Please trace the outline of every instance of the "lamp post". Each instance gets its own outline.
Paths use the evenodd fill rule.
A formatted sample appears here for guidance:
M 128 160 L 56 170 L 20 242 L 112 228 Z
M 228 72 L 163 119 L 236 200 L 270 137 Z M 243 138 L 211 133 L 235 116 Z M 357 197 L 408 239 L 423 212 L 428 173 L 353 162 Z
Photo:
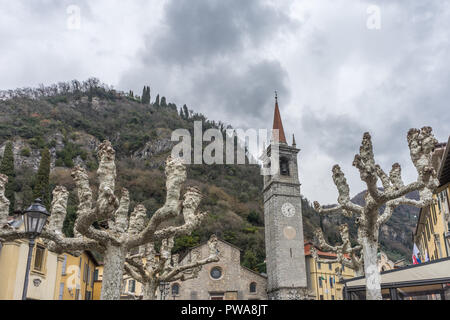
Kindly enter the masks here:
M 165 300 L 167 292 L 167 282 L 161 281 L 159 287 L 161 295 L 161 299 L 159 300 Z
M 50 214 L 42 204 L 41 199 L 37 198 L 31 206 L 24 211 L 23 218 L 26 233 L 30 234 L 29 235 L 29 249 L 27 263 L 24 285 L 23 291 L 22 300 L 27 300 L 27 292 L 29 277 L 29 272 L 31 264 L 33 250 L 35 243 L 35 239 L 40 235 L 45 224 Z

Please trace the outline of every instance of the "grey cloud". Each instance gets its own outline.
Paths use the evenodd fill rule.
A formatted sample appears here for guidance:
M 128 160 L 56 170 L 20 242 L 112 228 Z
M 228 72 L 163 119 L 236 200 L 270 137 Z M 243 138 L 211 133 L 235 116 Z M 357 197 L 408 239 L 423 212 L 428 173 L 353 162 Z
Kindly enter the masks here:
M 208 1 L 172 0 L 165 5 L 161 28 L 158 33 L 150 32 L 145 39 L 145 46 L 138 56 L 138 64 L 121 77 L 120 87 L 130 87 L 138 89 L 145 83 L 149 83 L 156 92 L 171 92 L 167 96 L 179 104 L 187 103 L 190 107 L 212 119 L 219 119 L 236 127 L 255 127 L 265 125 L 265 120 L 270 119 L 273 111 L 274 91 L 278 90 L 286 103 L 289 101 L 289 85 L 287 72 L 276 58 L 266 59 L 263 54 L 267 43 L 278 40 L 281 32 L 297 30 L 298 25 L 288 15 L 265 1 L 255 0 L 242 1 L 236 0 L 226 1 L 214 0 Z
M 147 50 L 158 57 L 163 62 L 184 65 L 189 63 L 209 61 L 215 58 L 230 55 L 240 55 L 245 46 L 258 47 L 276 35 L 283 28 L 293 27 L 294 23 L 285 13 L 281 12 L 259 0 L 231 0 L 227 1 L 217 0 L 202 1 L 194 0 L 177 0 L 168 2 L 165 8 L 165 14 L 162 20 L 165 28 L 153 42 L 153 33 L 148 36 Z M 144 60 L 148 52 L 143 52 Z
M 313 140 L 315 145 L 320 151 L 337 160 L 344 160 L 348 161 L 348 158 L 357 153 L 363 135 L 365 131 L 363 127 L 354 119 L 347 115 L 322 115 L 310 109 L 305 109 L 301 121 L 301 132 L 298 132 L 306 141 Z
M 199 80 L 194 82 L 193 91 L 199 93 L 199 98 L 203 100 L 203 107 L 205 112 L 219 109 L 225 117 L 233 120 L 233 126 L 250 127 L 260 127 L 266 124 L 267 119 L 271 119 L 273 115 L 274 101 L 274 90 L 278 90 L 280 98 L 285 102 L 289 101 L 289 90 L 287 82 L 287 73 L 277 61 L 271 61 L 265 60 L 257 63 L 241 66 L 241 68 L 231 68 L 226 64 L 216 66 L 206 73 L 199 76 Z

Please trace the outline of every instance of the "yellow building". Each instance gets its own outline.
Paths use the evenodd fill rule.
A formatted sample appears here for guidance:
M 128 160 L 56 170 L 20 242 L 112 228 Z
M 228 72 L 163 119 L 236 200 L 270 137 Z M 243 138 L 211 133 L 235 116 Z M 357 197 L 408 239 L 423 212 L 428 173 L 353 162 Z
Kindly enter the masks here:
M 450 251 L 449 217 L 450 191 L 450 157 L 449 153 L 450 147 L 450 139 L 448 144 L 441 144 L 437 146 L 433 154 L 433 164 L 438 173 L 438 177 L 440 185 L 434 195 L 435 204 L 425 208 L 421 209 L 416 229 L 414 235 L 414 241 L 420 252 L 420 258 L 422 262 L 427 261 L 427 256 L 430 261 L 449 257 Z
M 142 283 L 138 282 L 131 277 L 125 274 L 124 277 L 122 285 L 122 290 L 121 299 L 124 300 L 130 300 L 141 299 L 143 294 L 142 289 Z
M 338 267 L 342 269 L 342 277 L 346 280 L 354 277 L 355 275 L 353 269 L 345 267 L 338 263 L 321 263 L 316 261 L 312 255 L 311 252 L 312 243 L 305 243 L 305 255 L 308 287 L 315 295 L 317 300 L 343 300 L 343 291 L 344 285 L 339 281 L 339 277 L 336 271 Z M 316 248 L 316 250 L 320 258 L 324 258 L 328 260 L 336 259 L 336 254 L 329 252 L 323 252 Z
M 29 240 L 18 240 L 0 245 L 0 300 L 18 300 L 22 299 L 23 290 L 29 246 Z M 27 293 L 27 299 L 34 300 L 53 300 L 55 289 L 59 280 L 57 271 L 58 263 L 58 255 L 48 251 L 41 239 L 36 239 L 36 243 L 33 250 Z M 11 218 L 9 222 L 12 227 L 19 229 L 23 229 L 22 219 L 19 217 Z
M 55 290 L 54 300 L 94 300 L 94 285 L 96 276 L 95 271 L 99 264 L 93 254 L 89 251 L 84 251 L 78 258 L 69 254 L 64 254 L 60 256 L 60 261 L 58 267 L 58 273 L 60 277 L 57 290 Z
M 75 257 L 69 254 L 58 255 L 48 251 L 44 243 L 41 239 L 37 239 L 33 251 L 28 284 L 27 298 L 34 300 L 91 300 L 93 297 L 94 271 L 98 264 L 94 256 L 90 252 L 86 251 L 79 257 Z M 28 240 L 16 240 L 16 241 L 5 243 L 2 247 L 0 244 L 0 300 L 20 300 L 22 297 L 28 253 Z M 9 222 L 12 227 L 19 229 L 23 229 L 23 223 L 21 217 L 11 218 Z

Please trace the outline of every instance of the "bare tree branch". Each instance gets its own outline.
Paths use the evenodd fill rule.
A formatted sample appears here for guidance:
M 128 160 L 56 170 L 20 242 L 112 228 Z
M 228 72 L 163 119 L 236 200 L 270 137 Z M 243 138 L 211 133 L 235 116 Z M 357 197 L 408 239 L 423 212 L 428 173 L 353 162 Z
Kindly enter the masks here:
M 420 130 L 412 129 L 408 132 L 407 139 L 413 164 L 416 168 L 418 175 L 417 181 L 404 185 L 401 175 L 401 168 L 398 162 L 394 164 L 388 176 L 375 161 L 370 133 L 364 134 L 359 154 L 355 156 L 353 164 L 360 172 L 361 180 L 365 182 L 368 190 L 365 195 L 365 203 L 363 207 L 350 204 L 349 189 L 343 174 L 337 164 L 333 169 L 333 179 L 339 193 L 338 201 L 339 205 L 329 209 L 324 209 L 316 202 L 315 209 L 320 213 L 337 213 L 340 209 L 346 216 L 350 212 L 358 214 L 355 221 L 358 228 L 358 246 L 350 249 L 350 242 L 347 234 L 340 232 L 344 243 L 340 246 L 332 246 L 326 243 L 321 231 L 316 233 L 320 243 L 327 250 L 335 252 L 340 260 L 350 262 L 356 266 L 364 262 L 364 271 L 367 283 L 366 289 L 367 299 L 382 299 L 379 272 L 377 266 L 378 241 L 380 226 L 388 221 L 391 217 L 395 208 L 401 205 L 409 205 L 421 208 L 428 206 L 433 203 L 433 192 L 439 184 L 431 160 L 432 152 L 437 142 L 433 135 L 431 127 L 425 127 Z M 419 191 L 420 200 L 407 199 L 406 195 L 414 191 Z M 384 190 L 380 191 L 377 185 L 379 178 Z M 350 256 L 347 260 L 338 256 L 346 254 Z M 380 216 L 379 209 L 385 206 L 384 212 Z M 361 250 L 362 254 L 360 258 L 354 253 Z

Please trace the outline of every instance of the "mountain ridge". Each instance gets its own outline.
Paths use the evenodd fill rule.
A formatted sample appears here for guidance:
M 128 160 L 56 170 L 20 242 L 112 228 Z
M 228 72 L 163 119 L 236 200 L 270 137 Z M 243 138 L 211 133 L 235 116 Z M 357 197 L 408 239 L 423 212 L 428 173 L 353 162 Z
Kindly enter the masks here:
M 82 82 L 75 81 L 34 89 L 26 88 L 0 93 L 0 154 L 2 154 L 7 141 L 13 141 L 17 180 L 17 210 L 23 209 L 32 199 L 30 194 L 33 184 L 33 178 L 40 160 L 40 150 L 47 146 L 51 151 L 51 187 L 61 184 L 67 187 L 70 193 L 67 217 L 64 230 L 67 234 L 71 234 L 76 213 L 77 199 L 70 173 L 72 166 L 81 165 L 88 169 L 95 193 L 96 184 L 95 173 L 97 168 L 96 149 L 100 142 L 106 139 L 110 140 L 116 150 L 118 175 L 117 190 L 124 186 L 130 190 L 132 207 L 138 203 L 144 204 L 150 214 L 163 204 L 165 193 L 164 164 L 174 144 L 170 139 L 172 130 L 183 128 L 193 133 L 193 121 L 202 121 L 204 130 L 216 128 L 222 131 L 230 127 L 221 122 L 212 121 L 184 106 L 180 109 L 159 94 L 153 103 L 147 95 L 144 103 L 133 93 L 119 92 L 95 79 Z M 265 255 L 264 242 L 264 219 L 262 197 L 262 178 L 259 165 L 239 165 L 188 165 L 188 184 L 198 186 L 205 196 L 200 208 L 210 212 L 205 222 L 192 235 L 177 239 L 175 250 L 182 251 L 208 239 L 211 233 L 215 233 L 223 239 L 243 249 L 242 261 L 244 266 L 263 272 Z M 406 234 L 410 227 L 403 229 L 395 223 L 405 220 L 395 218 L 394 212 L 392 224 L 388 223 L 380 238 L 381 247 L 393 259 L 408 257 L 409 243 Z M 305 239 L 312 240 L 314 229 L 321 225 L 320 218 L 307 199 L 302 198 Z M 329 240 L 333 243 L 339 240 L 336 224 L 342 220 L 336 221 L 331 218 L 324 218 L 322 222 Z M 362 193 L 353 198 L 357 203 Z M 406 216 L 401 209 L 399 217 Z M 397 237 L 389 237 L 395 233 Z

